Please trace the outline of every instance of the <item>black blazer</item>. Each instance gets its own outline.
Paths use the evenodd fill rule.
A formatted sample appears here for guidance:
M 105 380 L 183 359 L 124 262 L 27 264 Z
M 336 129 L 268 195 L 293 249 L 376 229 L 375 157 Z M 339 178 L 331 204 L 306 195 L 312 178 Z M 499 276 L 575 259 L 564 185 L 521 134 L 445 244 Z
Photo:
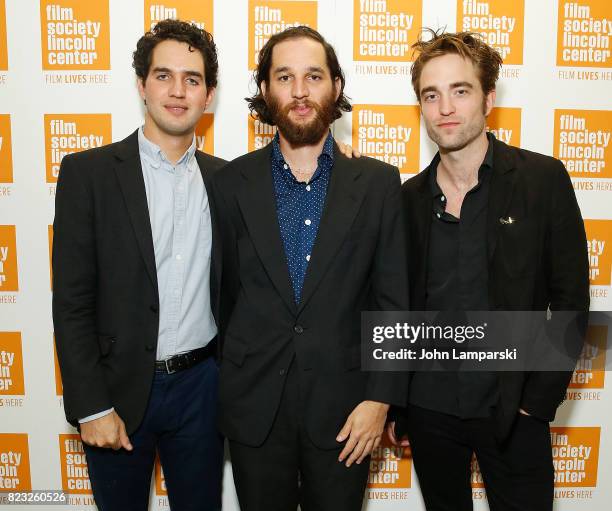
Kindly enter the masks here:
M 303 288 L 301 303 L 296 306 L 279 228 L 271 169 L 271 144 L 264 148 L 236 159 L 214 176 L 213 183 L 223 239 L 222 356 L 220 375 L 220 423 L 222 432 L 232 440 L 252 446 L 263 444 L 278 408 L 286 374 L 292 360 L 300 382 L 302 419 L 313 443 L 322 448 L 338 448 L 335 438 L 353 408 L 364 399 L 402 405 L 406 402 L 405 374 L 369 373 L 360 371 L 360 314 L 362 310 L 404 310 L 408 307 L 404 233 L 402 223 L 399 174 L 396 168 L 369 158 L 348 160 L 335 148 L 334 161 L 324 209 Z
M 58 359 L 63 381 L 65 413 L 68 421 L 75 425 L 78 419 L 113 407 L 124 421 L 128 434 L 136 429 L 143 417 L 153 377 L 158 335 L 159 307 L 156 266 L 148 208 L 139 152 L 137 131 L 124 140 L 107 146 L 68 155 L 62 161 L 56 192 L 53 253 L 53 318 Z M 213 217 L 213 257 L 211 281 L 211 301 L 216 318 L 218 313 L 219 291 L 215 276 L 219 271 L 220 259 L 217 255 L 218 235 Z M 196 156 L 207 190 L 212 174 L 224 164 L 223 160 L 197 151 Z
M 487 229 L 489 300 L 492 310 L 543 310 L 589 311 L 588 259 L 584 226 L 569 176 L 560 161 L 540 154 L 509 146 L 493 138 L 494 162 L 489 193 Z M 504 439 L 508 434 L 520 407 L 542 419 L 553 420 L 558 406 L 563 400 L 572 372 L 500 372 L 499 377 L 500 400 L 497 407 L 498 437 Z M 415 310 L 425 310 L 428 250 L 433 208 L 429 179 L 432 168 L 428 168 L 402 185 L 402 193 L 409 246 L 409 272 L 411 307 Z M 511 217 L 517 222 L 505 225 L 499 219 Z M 405 427 L 398 423 L 398 434 Z

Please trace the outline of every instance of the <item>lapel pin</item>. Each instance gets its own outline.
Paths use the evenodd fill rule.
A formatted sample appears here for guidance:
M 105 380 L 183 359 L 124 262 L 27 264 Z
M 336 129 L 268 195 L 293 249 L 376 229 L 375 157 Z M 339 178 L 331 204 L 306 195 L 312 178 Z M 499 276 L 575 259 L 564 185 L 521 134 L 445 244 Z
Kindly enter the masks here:
M 507 225 L 512 224 L 516 222 L 516 219 L 515 219 L 510 216 L 506 218 L 501 217 L 499 220 L 501 224 Z

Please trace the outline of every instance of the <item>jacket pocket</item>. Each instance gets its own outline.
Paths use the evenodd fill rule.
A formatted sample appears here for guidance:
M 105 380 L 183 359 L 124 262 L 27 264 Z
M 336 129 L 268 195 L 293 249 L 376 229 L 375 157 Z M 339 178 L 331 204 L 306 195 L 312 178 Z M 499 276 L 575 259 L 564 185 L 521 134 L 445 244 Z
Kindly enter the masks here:
M 248 351 L 248 346 L 245 342 L 230 336 L 226 336 L 224 344 L 222 354 L 222 359 L 227 359 L 239 367 L 243 365 Z

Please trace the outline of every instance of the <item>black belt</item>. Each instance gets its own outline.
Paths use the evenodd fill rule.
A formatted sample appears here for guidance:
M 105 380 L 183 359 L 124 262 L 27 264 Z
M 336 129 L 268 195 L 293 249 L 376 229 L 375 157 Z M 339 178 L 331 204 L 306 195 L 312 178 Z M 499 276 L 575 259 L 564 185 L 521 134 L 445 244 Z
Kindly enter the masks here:
M 165 360 L 157 361 L 155 363 L 155 370 L 169 374 L 171 374 L 188 369 L 200 362 L 216 354 L 216 340 L 214 339 L 204 347 L 187 352 L 175 355 Z

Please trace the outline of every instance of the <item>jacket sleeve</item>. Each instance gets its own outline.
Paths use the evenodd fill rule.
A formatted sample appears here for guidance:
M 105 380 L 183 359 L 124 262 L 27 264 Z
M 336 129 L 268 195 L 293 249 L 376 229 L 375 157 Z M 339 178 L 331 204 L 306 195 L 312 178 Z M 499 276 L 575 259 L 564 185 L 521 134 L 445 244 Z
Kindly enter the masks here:
M 549 284 L 550 306 L 553 323 L 555 319 L 555 311 L 570 311 L 575 314 L 574 326 L 579 336 L 578 342 L 582 346 L 586 333 L 589 297 L 588 257 L 584 225 L 569 175 L 561 163 L 557 161 L 551 190 L 550 227 L 545 249 L 546 267 L 550 270 L 547 279 Z M 546 372 L 533 372 L 528 375 L 524 388 L 521 407 L 529 413 L 544 420 L 553 420 L 558 407 L 564 399 L 566 390 L 572 375 L 572 371 L 548 371 Z M 576 350 L 575 358 L 579 357 L 579 350 Z M 564 342 L 561 337 L 554 342 Z M 551 325 L 551 330 L 555 331 L 555 325 Z
M 401 184 L 398 170 L 394 168 L 395 171 L 387 181 L 382 210 L 381 222 L 377 246 L 372 269 L 372 291 L 373 297 L 372 310 L 387 311 L 407 311 L 409 307 L 407 264 L 404 221 L 401 202 Z M 374 371 L 369 375 L 366 393 L 366 399 L 386 403 L 397 406 L 405 406 L 407 400 L 408 378 L 408 372 L 398 372 Z
M 56 192 L 52 261 L 53 277 L 53 296 L 52 303 L 56 348 L 63 382 L 65 411 L 67 419 L 74 424 L 79 419 L 112 407 L 100 361 L 101 355 L 97 332 L 96 300 L 98 279 L 93 204 L 93 190 L 87 185 L 83 167 L 75 165 L 74 156 L 68 155 L 62 161 Z

